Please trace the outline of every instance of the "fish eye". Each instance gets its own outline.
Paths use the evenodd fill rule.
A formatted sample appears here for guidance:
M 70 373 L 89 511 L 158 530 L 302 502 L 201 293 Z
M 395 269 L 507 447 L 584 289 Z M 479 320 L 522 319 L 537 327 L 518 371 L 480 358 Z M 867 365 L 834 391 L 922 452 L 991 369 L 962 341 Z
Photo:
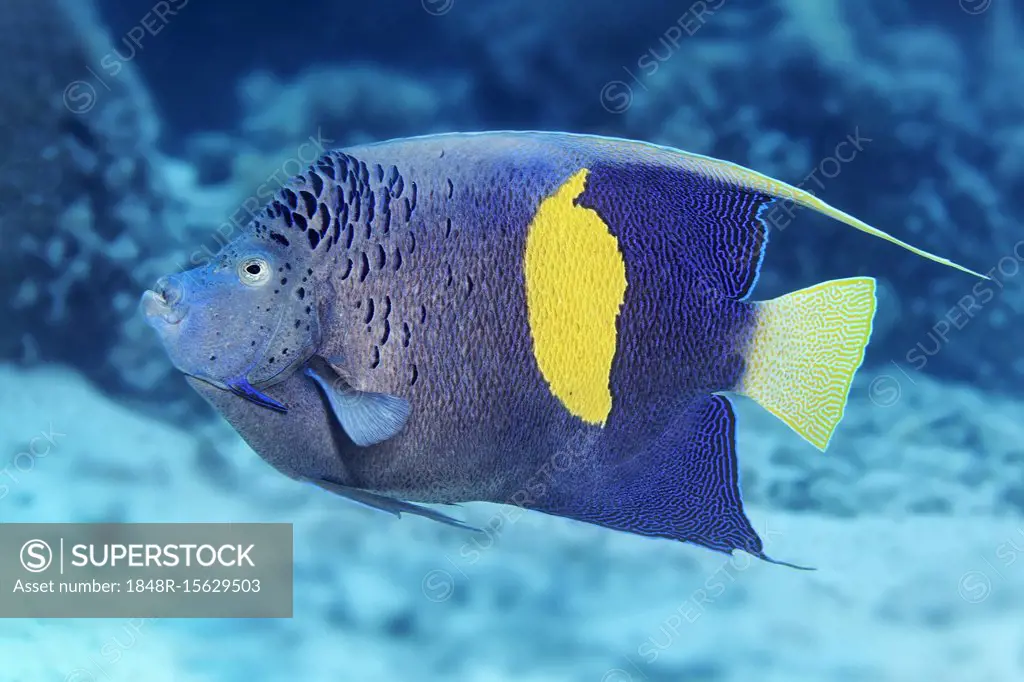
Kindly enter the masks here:
M 259 257 L 248 257 L 240 261 L 238 268 L 238 275 L 240 280 L 245 284 L 251 286 L 258 286 L 263 284 L 269 280 L 271 272 L 270 264 L 263 258 Z

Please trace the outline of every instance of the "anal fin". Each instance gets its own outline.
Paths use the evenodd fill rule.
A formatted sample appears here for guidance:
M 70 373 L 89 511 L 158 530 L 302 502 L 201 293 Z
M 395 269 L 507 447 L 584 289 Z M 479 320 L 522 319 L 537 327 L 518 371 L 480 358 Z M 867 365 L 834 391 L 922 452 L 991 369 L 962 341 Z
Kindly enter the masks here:
M 741 550 L 769 562 L 797 568 L 802 567 L 772 559 L 765 554 L 763 543 L 744 512 L 739 486 L 739 476 L 735 450 L 735 416 L 732 405 L 725 396 L 711 395 L 692 406 L 677 418 L 662 436 L 638 452 L 633 452 L 595 479 L 576 475 L 555 482 L 551 491 L 544 499 L 531 501 L 524 506 L 548 513 L 635 534 L 690 542 L 725 553 Z

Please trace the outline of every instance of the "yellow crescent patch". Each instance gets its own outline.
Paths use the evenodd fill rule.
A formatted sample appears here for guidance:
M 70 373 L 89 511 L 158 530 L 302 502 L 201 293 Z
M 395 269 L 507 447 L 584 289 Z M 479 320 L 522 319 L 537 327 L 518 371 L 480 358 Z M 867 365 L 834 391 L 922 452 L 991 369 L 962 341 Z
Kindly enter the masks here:
M 584 191 L 589 169 L 581 169 L 541 203 L 528 229 L 524 262 L 525 286 L 528 317 L 536 362 L 552 393 L 572 413 L 588 423 L 603 426 L 611 410 L 610 374 L 617 343 L 616 323 L 627 286 L 624 263 L 617 240 L 595 210 L 573 204 Z

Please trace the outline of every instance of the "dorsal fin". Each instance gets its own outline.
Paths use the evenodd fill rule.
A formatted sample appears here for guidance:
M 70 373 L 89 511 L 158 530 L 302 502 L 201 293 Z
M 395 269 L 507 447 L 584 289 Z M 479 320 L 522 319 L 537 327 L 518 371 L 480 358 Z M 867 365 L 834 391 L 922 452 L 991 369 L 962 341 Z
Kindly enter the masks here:
M 984 279 L 988 277 L 949 260 L 913 246 L 848 214 L 833 207 L 807 191 L 730 162 L 687 152 L 675 150 L 684 157 L 684 165 L 694 171 L 722 181 L 767 194 L 773 197 L 788 199 L 801 206 L 811 209 L 854 228 L 897 245 L 909 251 L 927 259 Z

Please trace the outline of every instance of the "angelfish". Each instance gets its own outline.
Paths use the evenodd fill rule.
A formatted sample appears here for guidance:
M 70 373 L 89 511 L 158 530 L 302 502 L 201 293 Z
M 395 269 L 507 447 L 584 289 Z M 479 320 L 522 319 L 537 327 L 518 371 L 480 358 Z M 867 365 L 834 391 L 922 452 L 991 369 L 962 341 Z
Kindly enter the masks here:
M 460 526 L 460 521 L 418 503 L 500 502 L 637 534 L 674 539 L 729 553 L 740 550 L 771 561 L 744 511 L 737 479 L 735 395 L 750 397 L 822 451 L 842 418 L 853 376 L 863 360 L 876 306 L 874 279 L 866 277 L 832 280 L 767 301 L 751 300 L 770 232 L 763 212 L 782 198 L 971 275 L 981 275 L 909 245 L 834 208 L 806 192 L 729 162 L 641 142 L 559 133 L 497 132 L 425 136 L 328 152 L 278 192 L 243 234 L 202 267 L 161 279 L 141 304 L 174 364 L 261 456 L 283 473 L 391 513 L 411 512 Z

